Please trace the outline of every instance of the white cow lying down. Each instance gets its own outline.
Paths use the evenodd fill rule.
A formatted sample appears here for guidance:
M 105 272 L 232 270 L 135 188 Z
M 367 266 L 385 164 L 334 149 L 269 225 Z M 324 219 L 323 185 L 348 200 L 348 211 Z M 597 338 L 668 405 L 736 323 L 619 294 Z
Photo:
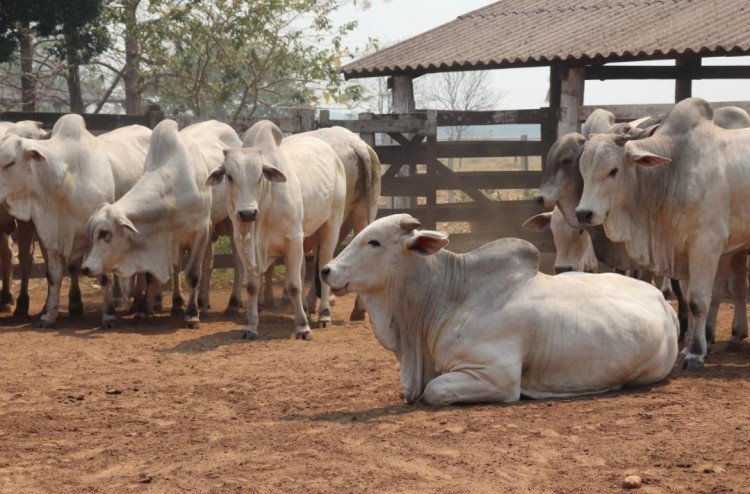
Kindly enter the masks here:
M 441 249 L 449 242 L 442 232 L 419 231 L 420 222 L 406 214 L 382 217 L 361 231 L 339 256 L 321 270 L 322 277 L 339 295 L 353 290 L 363 298 L 375 336 L 384 347 L 394 352 L 399 360 L 406 401 L 413 402 L 421 397 L 429 405 L 444 405 L 462 402 L 513 402 L 523 395 L 533 398 L 560 397 L 590 394 L 661 381 L 668 375 L 677 357 L 678 319 L 658 289 L 650 284 L 615 274 L 566 273 L 552 277 L 538 272 L 539 252 L 531 243 L 517 239 L 500 239 L 461 256 Z

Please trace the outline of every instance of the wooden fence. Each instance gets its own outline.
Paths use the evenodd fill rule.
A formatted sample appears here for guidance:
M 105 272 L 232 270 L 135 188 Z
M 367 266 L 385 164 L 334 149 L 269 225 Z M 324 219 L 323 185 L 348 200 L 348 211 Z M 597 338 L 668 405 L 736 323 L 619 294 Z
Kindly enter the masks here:
M 316 120 L 314 110 L 304 109 L 290 111 L 286 116 L 270 117 L 286 134 L 339 125 L 358 133 L 375 148 L 385 169 L 382 180 L 382 197 L 407 198 L 405 207 L 381 207 L 380 216 L 401 212 L 407 212 L 420 219 L 427 228 L 440 228 L 451 232 L 451 249 L 462 253 L 492 239 L 511 236 L 529 239 L 544 252 L 554 252 L 551 235 L 525 231 L 520 226 L 525 219 L 542 211 L 529 199 L 541 181 L 541 168 L 547 151 L 556 138 L 557 110 L 547 108 L 535 110 L 472 112 L 424 111 L 407 114 L 360 114 L 357 119 L 333 120 L 328 111 L 322 111 Z M 499 140 L 447 141 L 439 139 L 439 129 L 443 127 L 470 127 L 505 124 L 534 124 L 539 126 L 541 139 L 531 140 Z M 132 124 L 141 124 L 152 128 L 165 117 L 158 107 L 153 107 L 143 116 L 83 114 L 88 129 L 95 134 Z M 0 112 L 0 120 L 12 121 L 27 120 L 41 121 L 49 129 L 63 113 Z M 483 158 L 490 163 L 481 170 L 451 170 L 446 160 Z M 517 169 L 492 165 L 492 159 L 523 157 Z M 240 133 L 262 118 L 245 118 L 227 122 Z M 216 254 L 215 267 L 232 267 L 227 254 Z M 443 191 L 457 191 L 461 193 L 458 202 L 446 202 Z M 194 117 L 178 116 L 173 117 L 182 127 L 200 120 Z M 503 198 L 502 191 L 525 191 L 525 197 L 513 199 Z M 528 157 L 536 157 L 536 169 L 528 169 Z M 398 173 L 403 168 L 411 171 L 407 177 Z M 387 136 L 389 144 L 379 143 Z M 35 274 L 44 272 L 36 267 Z

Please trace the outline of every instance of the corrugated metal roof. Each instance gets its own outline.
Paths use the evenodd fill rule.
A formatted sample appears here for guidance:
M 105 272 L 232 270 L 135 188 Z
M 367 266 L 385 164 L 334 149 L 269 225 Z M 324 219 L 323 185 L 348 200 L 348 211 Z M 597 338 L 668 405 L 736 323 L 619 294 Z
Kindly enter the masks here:
M 694 53 L 703 55 L 750 54 L 750 0 L 501 0 L 492 4 L 463 15 L 448 23 L 359 59 L 343 66 L 340 71 L 348 78 L 433 72 L 452 70 L 546 65 L 558 61 L 601 62 L 673 57 L 680 54 Z

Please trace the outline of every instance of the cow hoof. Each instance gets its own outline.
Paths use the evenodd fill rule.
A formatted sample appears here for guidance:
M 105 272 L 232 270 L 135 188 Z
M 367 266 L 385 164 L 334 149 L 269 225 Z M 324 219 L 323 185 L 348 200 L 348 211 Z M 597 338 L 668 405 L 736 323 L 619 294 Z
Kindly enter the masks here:
M 164 312 L 164 308 L 163 305 L 159 304 L 154 304 L 153 309 L 154 312 L 158 313 L 162 313 Z
M 117 327 L 117 322 L 116 318 L 111 320 L 103 320 L 101 326 L 102 329 L 113 329 Z
M 73 316 L 77 317 L 83 315 L 83 304 L 80 302 L 76 302 L 78 303 L 73 303 L 69 304 L 68 311 L 69 316 Z
M 173 307 L 170 312 L 171 317 L 183 317 L 185 312 L 183 308 L 181 307 Z
M 237 307 L 228 306 L 225 310 L 224 313 L 225 315 L 232 316 L 239 315 L 239 308 Z
M 12 308 L 12 304 L 0 304 L 0 312 L 11 312 Z
M 363 321 L 365 318 L 365 311 L 363 310 L 359 310 L 355 308 L 351 313 L 350 316 L 350 321 Z
M 703 357 L 693 354 L 687 354 L 683 359 L 681 363 L 681 369 L 687 371 L 700 371 L 704 368 L 704 364 Z
M 322 329 L 330 327 L 331 325 L 332 324 L 330 319 L 324 319 L 318 321 L 318 328 Z
M 241 338 L 244 340 L 253 340 L 257 339 L 258 335 L 256 331 L 248 329 L 243 329 L 241 332 Z
M 39 328 L 46 329 L 52 329 L 56 328 L 56 323 L 54 322 L 49 322 L 44 320 L 40 320 L 39 324 Z
M 141 312 L 137 312 L 134 318 L 134 322 L 137 324 L 146 324 L 148 323 L 150 319 L 149 315 L 146 314 Z
M 312 331 L 308 329 L 295 333 L 295 339 L 297 339 L 305 341 L 312 341 L 313 339 Z
M 197 319 L 189 319 L 191 320 L 186 320 L 185 323 L 186 328 L 191 329 L 198 329 L 200 326 L 200 321 Z
M 730 340 L 726 346 L 726 351 L 734 353 L 750 353 L 750 345 L 744 341 L 740 341 Z

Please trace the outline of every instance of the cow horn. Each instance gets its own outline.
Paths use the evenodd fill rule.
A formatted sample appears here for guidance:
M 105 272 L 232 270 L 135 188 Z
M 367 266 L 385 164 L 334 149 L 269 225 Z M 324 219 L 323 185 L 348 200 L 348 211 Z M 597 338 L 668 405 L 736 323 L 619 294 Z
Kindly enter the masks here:
M 628 134 L 616 134 L 613 139 L 616 145 L 621 147 L 625 145 L 624 144 L 630 140 L 632 140 L 632 136 Z
M 399 225 L 401 229 L 408 233 L 409 233 L 421 227 L 421 223 L 415 218 L 409 216 L 401 220 Z

